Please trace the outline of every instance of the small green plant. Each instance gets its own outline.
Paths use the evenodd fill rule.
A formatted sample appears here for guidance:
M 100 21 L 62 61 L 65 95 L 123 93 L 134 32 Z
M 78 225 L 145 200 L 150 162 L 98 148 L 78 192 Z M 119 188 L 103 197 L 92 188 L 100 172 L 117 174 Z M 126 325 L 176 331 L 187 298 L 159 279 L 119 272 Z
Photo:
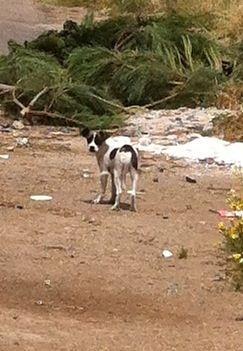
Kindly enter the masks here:
M 179 251 L 178 254 L 178 258 L 181 259 L 187 259 L 188 257 L 188 249 L 187 249 L 182 246 Z

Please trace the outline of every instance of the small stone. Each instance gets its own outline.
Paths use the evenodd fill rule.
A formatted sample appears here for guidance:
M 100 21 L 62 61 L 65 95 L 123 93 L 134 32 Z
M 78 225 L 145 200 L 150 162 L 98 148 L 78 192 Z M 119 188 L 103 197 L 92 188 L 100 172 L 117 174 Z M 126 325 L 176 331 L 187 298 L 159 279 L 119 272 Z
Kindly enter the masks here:
M 166 295 L 169 296 L 174 296 L 178 294 L 179 292 L 179 285 L 177 283 L 173 283 L 169 285 L 166 290 Z
M 44 283 L 45 285 L 50 287 L 51 285 L 51 281 L 48 279 L 44 281 Z
M 25 128 L 24 124 L 20 121 L 16 120 L 15 120 L 12 125 L 13 128 L 19 130 L 21 130 Z
M 158 167 L 158 171 L 161 173 L 162 173 L 166 170 L 165 169 L 163 166 L 159 166 L 161 167 Z
M 186 181 L 193 184 L 197 183 L 196 179 L 192 178 L 193 177 L 186 176 Z
M 29 142 L 28 138 L 24 137 L 22 138 L 17 138 L 16 142 L 18 146 L 25 147 L 29 146 Z

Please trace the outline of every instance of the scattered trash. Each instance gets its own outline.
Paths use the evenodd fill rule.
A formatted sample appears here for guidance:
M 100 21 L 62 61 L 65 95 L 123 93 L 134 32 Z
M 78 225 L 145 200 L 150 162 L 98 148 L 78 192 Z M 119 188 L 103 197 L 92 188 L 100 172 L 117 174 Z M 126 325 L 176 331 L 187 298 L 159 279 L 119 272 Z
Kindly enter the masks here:
M 212 185 L 211 185 L 207 187 L 208 190 L 217 191 L 223 191 L 228 192 L 232 189 L 229 187 L 216 187 Z
M 192 178 L 193 177 L 186 176 L 186 181 L 190 183 L 194 183 L 193 184 L 197 183 L 196 179 Z
M 137 195 L 141 195 L 145 193 L 145 191 L 144 191 L 140 190 L 142 191 L 137 191 L 136 193 Z M 128 194 L 132 195 L 130 194 L 132 194 L 132 190 L 128 190 L 127 193 Z
M 218 274 L 216 275 L 215 276 L 212 280 L 213 282 L 217 282 L 224 281 L 225 280 L 225 276 L 223 276 Z
M 16 205 L 16 209 L 18 209 L 22 210 L 24 207 L 21 205 Z
M 82 177 L 87 179 L 90 178 L 91 178 L 92 172 L 88 169 L 83 169 L 82 173 Z
M 44 281 L 44 283 L 45 285 L 50 287 L 51 285 L 51 281 L 48 279 Z
M 231 165 L 235 164 L 236 166 L 243 167 L 243 143 L 241 142 L 230 143 L 226 141 L 219 139 L 215 137 L 200 137 L 187 143 L 169 147 L 164 151 L 165 154 L 175 158 L 184 158 L 189 160 L 200 161 L 204 161 L 210 159 L 219 165 Z
M 0 155 L 0 159 L 7 160 L 11 157 L 7 154 L 4 155 Z
M 46 245 L 45 248 L 47 249 L 51 249 L 62 250 L 66 251 L 67 249 L 65 246 L 61 245 Z
M 209 209 L 210 212 L 218 214 L 218 211 L 214 209 Z
M 241 321 L 242 323 L 243 319 L 243 316 L 239 316 L 241 317 L 237 317 L 236 316 L 235 321 Z
M 146 146 L 150 145 L 152 141 L 151 140 L 149 136 L 149 135 L 145 136 L 144 136 L 140 138 L 139 139 L 139 144 L 142 146 Z
M 9 126 L 0 126 L 0 132 L 10 133 L 12 130 Z
M 179 291 L 179 284 L 177 283 L 173 283 L 169 285 L 166 290 L 166 295 L 169 296 L 174 296 L 178 295 Z
M 36 300 L 36 304 L 40 306 L 45 304 L 44 303 L 42 300 L 38 300 L 37 302 Z
M 181 247 L 178 253 L 178 258 L 181 259 L 187 259 L 188 257 L 188 249 L 184 248 L 185 247 Z
M 7 160 L 11 157 L 7 154 L 5 155 L 0 155 L 0 159 L 5 160 Z
M 159 182 L 159 178 L 158 177 L 154 177 L 153 180 L 153 182 L 158 183 Z
M 163 257 L 167 259 L 172 257 L 173 255 L 173 253 L 171 251 L 167 250 L 163 250 L 162 255 Z
M 16 146 L 10 146 L 5 149 L 8 151 L 14 151 L 15 147 Z
M 51 196 L 41 195 L 33 195 L 29 197 L 31 198 L 31 199 L 35 201 L 48 201 L 52 200 L 52 197 Z
M 17 130 L 21 130 L 25 128 L 24 124 L 20 121 L 16 120 L 15 120 L 12 125 L 13 128 Z
M 243 210 L 239 211 L 233 211 L 221 210 L 217 210 L 219 211 L 215 211 L 222 217 L 231 218 L 243 218 Z
M 83 173 L 82 177 L 83 175 L 83 178 L 87 179 L 90 178 L 90 174 L 88 173 Z
M 29 142 L 28 138 L 24 137 L 22 138 L 17 138 L 16 141 L 17 145 L 23 147 L 23 146 L 27 147 L 29 146 Z

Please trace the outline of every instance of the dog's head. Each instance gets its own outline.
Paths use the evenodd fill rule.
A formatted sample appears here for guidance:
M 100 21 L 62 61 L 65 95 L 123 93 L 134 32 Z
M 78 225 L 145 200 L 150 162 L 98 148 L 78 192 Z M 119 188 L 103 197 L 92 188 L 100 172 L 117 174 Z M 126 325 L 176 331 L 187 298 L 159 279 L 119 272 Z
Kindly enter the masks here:
M 100 131 L 98 132 L 92 131 L 88 128 L 83 128 L 85 129 L 80 130 L 80 135 L 87 139 L 88 149 L 91 152 L 96 152 L 98 151 L 100 147 L 107 138 L 109 138 L 110 135 L 106 132 Z

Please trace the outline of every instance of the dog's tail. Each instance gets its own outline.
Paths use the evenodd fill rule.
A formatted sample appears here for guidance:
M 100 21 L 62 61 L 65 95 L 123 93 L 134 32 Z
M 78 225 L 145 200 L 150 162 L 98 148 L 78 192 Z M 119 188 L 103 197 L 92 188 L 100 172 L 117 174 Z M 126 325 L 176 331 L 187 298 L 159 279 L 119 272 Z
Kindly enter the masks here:
M 125 191 L 126 187 L 126 177 L 128 170 L 131 166 L 137 170 L 138 166 L 138 158 L 137 154 L 135 150 L 131 145 L 127 144 L 126 144 L 120 148 L 119 151 L 119 155 L 120 161 L 122 165 L 122 187 Z
M 131 164 L 133 168 L 138 169 L 138 158 L 137 153 L 132 145 L 126 144 L 120 148 L 119 151 L 121 163 L 125 166 L 127 166 L 130 164 Z

